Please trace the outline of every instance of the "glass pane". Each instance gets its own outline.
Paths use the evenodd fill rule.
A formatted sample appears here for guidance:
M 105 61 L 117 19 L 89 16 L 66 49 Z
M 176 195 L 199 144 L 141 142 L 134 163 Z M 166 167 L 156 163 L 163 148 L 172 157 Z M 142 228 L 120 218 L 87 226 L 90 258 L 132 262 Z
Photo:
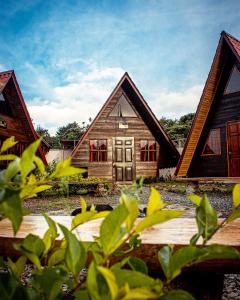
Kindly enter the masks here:
M 118 101 L 109 115 L 109 116 L 124 117 L 137 117 L 137 116 L 130 104 L 127 100 L 123 94 L 119 99 Z
M 143 161 L 148 161 L 148 152 L 146 151 L 141 151 L 140 154 L 140 160 Z
M 99 161 L 107 161 L 107 151 L 99 151 Z
M 130 148 L 126 148 L 125 151 L 125 161 L 128 162 L 132 162 L 132 149 Z
M 107 141 L 105 140 L 99 140 L 99 144 L 98 142 L 99 146 L 99 150 L 106 150 L 107 148 Z
M 236 92 L 240 91 L 240 73 L 237 68 L 238 67 L 234 66 L 231 72 L 231 74 L 226 87 L 224 93 L 225 94 L 233 93 Z
M 146 140 L 141 140 L 140 145 L 140 147 L 141 151 L 149 149 L 148 148 L 148 141 Z
M 220 129 L 212 129 L 209 134 L 208 138 L 203 151 L 203 154 L 208 155 L 210 154 L 215 155 L 221 154 L 221 144 L 220 133 Z
M 156 150 L 156 142 L 154 141 L 149 141 L 148 145 L 149 143 L 149 150 Z
M 97 150 L 98 148 L 98 141 L 96 140 L 90 140 L 90 151 Z
M 156 151 L 150 151 L 149 154 L 149 161 L 156 161 Z
M 98 161 L 98 152 L 96 151 L 90 151 L 90 162 Z

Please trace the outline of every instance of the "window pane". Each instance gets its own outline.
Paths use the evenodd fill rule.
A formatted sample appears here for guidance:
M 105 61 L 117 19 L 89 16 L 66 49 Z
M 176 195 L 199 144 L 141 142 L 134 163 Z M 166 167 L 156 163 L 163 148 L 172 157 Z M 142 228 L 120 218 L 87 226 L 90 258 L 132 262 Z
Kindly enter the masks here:
M 99 140 L 99 150 L 106 150 L 107 148 L 107 141 L 105 140 Z
M 98 152 L 96 151 L 90 151 L 90 161 L 93 162 L 98 161 Z
M 148 141 L 146 140 L 141 140 L 140 145 L 140 147 L 141 151 L 149 149 L 148 148 Z
M 150 151 L 149 154 L 149 161 L 156 161 L 156 151 Z
M 212 129 L 209 134 L 208 138 L 203 151 L 203 155 L 217 155 L 221 154 L 221 142 L 220 133 L 220 129 Z
M 154 141 L 149 141 L 149 150 L 156 150 L 156 142 Z
M 99 161 L 107 161 L 107 151 L 100 151 L 99 154 Z
M 140 154 L 140 160 L 143 161 L 148 161 L 148 152 L 146 151 L 141 151 Z
M 99 149 L 98 148 L 98 141 L 96 140 L 90 140 L 90 149 L 91 151 Z
M 225 89 L 224 94 L 227 94 L 236 92 L 240 91 L 240 73 L 235 65 L 231 72 L 230 77 L 228 81 L 227 85 Z

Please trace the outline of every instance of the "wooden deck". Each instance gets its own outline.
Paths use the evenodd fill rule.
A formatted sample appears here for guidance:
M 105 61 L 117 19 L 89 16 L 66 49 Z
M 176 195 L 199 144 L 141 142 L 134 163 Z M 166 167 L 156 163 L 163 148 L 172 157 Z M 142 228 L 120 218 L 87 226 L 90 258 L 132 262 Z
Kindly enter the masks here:
M 187 218 L 178 218 L 155 226 L 150 229 L 144 231 L 141 235 L 142 245 L 131 254 L 144 259 L 147 263 L 151 272 L 155 272 L 159 271 L 159 263 L 157 257 L 157 251 L 163 246 L 167 244 L 175 244 L 178 248 L 189 244 L 189 240 L 197 231 L 195 219 Z M 30 233 L 38 235 L 42 237 L 47 228 L 47 224 L 42 216 L 33 216 L 25 216 L 18 234 L 14 237 L 10 223 L 7 219 L 0 222 L 0 255 L 13 257 L 17 256 L 17 252 L 13 249 L 12 244 L 21 241 L 26 235 Z M 230 245 L 240 250 L 240 220 L 236 220 L 219 231 L 211 241 L 211 244 L 215 243 L 227 245 Z M 198 268 L 210 271 L 212 270 L 227 273 L 240 273 L 240 261 L 230 261 L 214 261 L 202 264 L 194 268 Z M 76 233 L 80 240 L 85 241 L 93 241 L 93 236 L 99 234 L 99 227 L 102 220 L 94 220 L 78 227 Z M 70 228 L 71 221 L 72 217 L 68 216 L 51 216 L 55 221 L 64 225 Z M 63 237 L 60 235 L 59 240 Z

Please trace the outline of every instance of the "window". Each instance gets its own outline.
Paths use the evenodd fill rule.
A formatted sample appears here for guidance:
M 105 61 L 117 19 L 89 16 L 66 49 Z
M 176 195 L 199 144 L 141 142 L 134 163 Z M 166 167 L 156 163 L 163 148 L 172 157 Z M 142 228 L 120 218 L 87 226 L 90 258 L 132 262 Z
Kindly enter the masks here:
M 221 153 L 221 141 L 220 132 L 220 128 L 216 129 L 211 129 L 208 136 L 206 143 L 203 150 L 202 155 L 220 155 Z
M 110 113 L 109 116 L 116 117 L 137 117 L 136 113 L 135 112 L 130 104 L 124 95 L 122 94 L 118 101 Z
M 156 152 L 157 154 L 156 147 L 156 141 L 152 140 L 144 140 L 140 141 L 140 160 L 143 161 L 156 161 L 157 159 L 157 157 Z
M 240 90 L 240 73 L 236 66 L 234 66 L 232 70 L 226 86 L 224 93 L 224 95 L 232 93 L 239 92 Z
M 107 140 L 90 140 L 90 162 L 98 162 L 107 161 Z

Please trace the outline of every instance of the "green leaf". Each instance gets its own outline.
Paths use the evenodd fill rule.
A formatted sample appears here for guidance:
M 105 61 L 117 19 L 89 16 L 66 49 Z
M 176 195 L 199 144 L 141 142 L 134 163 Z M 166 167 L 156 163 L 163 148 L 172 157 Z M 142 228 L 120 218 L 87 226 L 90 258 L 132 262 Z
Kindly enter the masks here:
M 1 147 L 0 152 L 1 153 L 5 152 L 6 151 L 14 146 L 19 142 L 15 141 L 15 139 L 12 135 L 12 137 L 10 137 L 4 141 Z
M 3 161 L 14 160 L 18 157 L 16 155 L 12 154 L 8 154 L 4 155 L 0 155 L 0 161 Z
M 19 251 L 27 257 L 38 269 L 39 270 L 41 270 L 41 267 L 40 258 L 44 251 L 44 244 L 42 240 L 37 236 L 32 234 L 28 234 L 21 244 L 16 244 L 15 243 L 14 248 Z
M 236 184 L 233 189 L 233 205 L 235 208 L 239 206 L 240 204 L 240 184 Z
M 60 224 L 58 224 L 63 233 L 65 238 L 67 242 L 67 245 L 65 254 L 65 258 L 66 264 L 69 270 L 73 273 L 76 280 L 78 280 L 78 276 L 80 272 L 85 265 L 86 261 L 87 258 L 85 249 L 81 242 L 77 239 L 75 235 L 64 226 Z
M 130 248 L 134 249 L 140 246 L 142 242 L 143 241 L 139 238 L 140 236 L 140 234 L 134 234 L 134 235 L 130 237 L 129 242 L 128 240 L 129 246 Z
M 27 147 L 24 151 L 21 158 L 20 163 L 20 169 L 23 180 L 24 180 L 29 173 L 33 170 L 35 169 L 34 158 L 35 158 L 35 154 L 41 142 L 41 139 L 38 139 Z
M 81 204 L 82 213 L 85 213 L 87 210 L 87 206 L 86 202 L 83 197 L 80 197 L 80 206 Z
M 20 256 L 22 257 L 19 257 L 17 261 L 14 263 L 9 257 L 8 260 L 8 265 L 12 272 L 16 278 L 17 279 L 19 279 L 22 273 L 23 273 L 27 258 L 24 256 Z
M 130 257 L 128 261 L 129 266 L 133 269 L 132 270 L 145 274 L 148 274 L 148 268 L 145 262 L 145 261 L 142 260 L 136 257 Z
M 53 246 L 56 238 L 58 236 L 56 223 L 47 215 L 44 213 L 42 213 L 45 219 L 48 224 L 49 228 L 48 229 L 45 233 L 43 238 L 44 246 L 45 244 L 45 249 L 43 255 L 44 256 L 46 255 Z
M 110 291 L 112 299 L 116 299 L 118 294 L 118 287 L 114 273 L 109 270 L 109 269 L 99 266 L 97 268 L 98 270 L 102 275 L 106 281 Z
M 215 210 L 211 205 L 206 195 L 204 195 L 199 206 L 196 209 L 196 219 L 198 227 L 198 232 L 203 238 L 206 241 L 210 239 L 214 233 L 217 227 L 217 214 Z
M 145 229 L 157 224 L 162 223 L 174 218 L 181 216 L 183 213 L 182 211 L 172 210 L 160 210 L 162 211 L 158 211 L 153 214 L 146 217 L 136 226 L 135 232 L 138 233 L 144 230 Z
M 239 210 L 235 210 L 228 216 L 227 221 L 227 223 L 229 223 L 233 221 L 238 218 L 240 218 L 240 210 L 238 209 Z
M 63 298 L 62 285 L 66 280 L 67 278 L 67 272 L 60 268 L 57 268 L 45 267 L 42 271 L 41 273 L 37 273 L 33 276 L 32 285 L 38 292 L 41 296 L 42 294 L 42 299 L 54 300 L 57 299 Z
M 165 205 L 163 201 L 161 200 L 161 196 L 159 192 L 154 188 L 152 186 L 151 191 L 151 192 L 147 207 L 147 216 L 149 216 L 160 210 L 165 207 Z
M 135 198 L 127 195 L 123 193 L 121 196 L 120 201 L 120 203 L 124 204 L 128 210 L 129 212 L 128 216 L 126 220 L 126 224 L 129 231 L 130 231 L 133 226 L 134 223 L 138 216 L 139 212 L 138 204 L 138 200 Z
M 146 288 L 136 288 L 128 291 L 126 295 L 121 299 L 124 300 L 132 300 L 149 299 L 158 299 L 159 297 L 159 295 L 158 295 L 152 291 Z
M 101 300 L 101 297 L 99 291 L 98 282 L 97 278 L 98 272 L 97 272 L 95 263 L 92 261 L 88 270 L 87 279 L 87 289 L 90 295 L 92 300 Z
M 200 196 L 193 194 L 189 195 L 187 197 L 188 201 L 189 200 L 195 204 L 195 205 L 199 206 L 201 202 L 202 198 Z
M 78 300 L 91 300 L 89 296 L 89 294 L 87 290 L 88 289 L 83 289 L 85 290 L 77 290 L 74 294 L 75 299 Z
M 122 243 L 123 242 L 123 238 L 126 234 L 126 230 L 122 226 L 127 217 L 129 213 L 128 210 L 125 205 L 121 204 L 115 208 L 104 220 L 101 225 L 100 230 L 100 242 L 103 248 L 103 253 L 104 251 L 105 256 L 107 256 L 114 252 Z
M 130 288 L 147 287 L 153 287 L 155 284 L 155 280 L 152 278 L 142 273 L 136 271 L 121 269 L 112 269 L 113 274 L 114 273 L 118 286 L 119 287 L 123 287 L 127 282 Z
M 37 166 L 41 174 L 44 174 L 45 172 L 45 167 L 43 162 L 39 157 L 35 155 L 33 159 L 34 162 Z
M 48 261 L 48 266 L 54 266 L 59 264 L 63 262 L 65 258 L 65 249 L 58 249 L 54 252 L 53 252 Z
M 195 299 L 192 295 L 185 291 L 181 290 L 173 290 L 171 291 L 159 298 L 159 300 L 195 300 Z
M 71 157 L 68 158 L 68 159 L 61 161 L 57 164 L 55 171 L 51 174 L 50 178 L 56 178 L 68 176 L 72 176 L 77 174 L 81 174 L 87 171 L 84 169 L 76 168 L 71 166 Z
M 16 176 L 19 171 L 20 158 L 19 160 L 18 156 L 15 160 L 9 163 L 7 168 L 5 172 L 5 181 L 7 182 L 9 181 Z
M 13 228 L 14 234 L 16 234 L 20 226 L 22 221 L 23 215 L 21 204 L 21 200 L 20 198 L 19 191 L 15 191 L 10 189 L 4 189 L 0 195 L 0 211 L 2 215 L 6 217 L 11 221 Z
M 172 250 L 174 249 L 168 245 L 163 247 L 162 247 L 160 251 L 158 253 L 158 258 L 160 263 L 165 276 L 167 279 L 169 278 L 171 273 L 170 265 L 170 261 L 172 254 Z
M 78 214 L 72 219 L 71 230 L 75 229 L 77 227 L 82 224 L 91 220 L 91 219 L 96 213 L 92 211 L 86 211 L 86 212 Z

